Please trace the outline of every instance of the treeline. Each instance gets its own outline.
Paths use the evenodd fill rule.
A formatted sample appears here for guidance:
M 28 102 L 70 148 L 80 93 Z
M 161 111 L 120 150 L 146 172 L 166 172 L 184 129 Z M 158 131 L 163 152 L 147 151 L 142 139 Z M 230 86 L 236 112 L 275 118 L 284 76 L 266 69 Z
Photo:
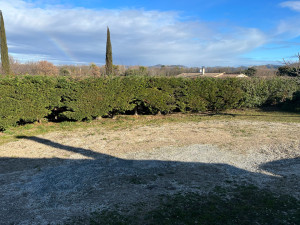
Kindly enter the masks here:
M 105 65 L 101 66 L 96 65 L 94 62 L 89 65 L 55 65 L 50 62 L 45 61 L 22 63 L 19 62 L 10 56 L 10 75 L 22 75 L 26 74 L 35 75 L 60 76 L 66 76 L 76 78 L 101 77 L 106 75 Z M 148 76 L 165 76 L 170 77 L 178 75 L 182 73 L 199 73 L 200 67 L 187 67 L 179 65 L 168 66 L 166 65 L 158 65 L 149 67 L 141 66 L 135 66 L 113 65 L 112 72 L 113 76 L 133 76 L 137 75 Z M 206 72 L 209 73 L 246 73 L 250 69 L 255 69 L 255 73 L 247 75 L 251 76 L 262 77 L 273 77 L 277 75 L 284 75 L 288 76 L 290 74 L 280 73 L 278 71 L 278 66 L 257 66 L 248 68 L 246 67 L 206 67 Z M 1 67 L 0 69 L 0 74 L 5 74 Z
M 87 65 L 55 65 L 48 61 L 44 61 L 21 63 L 14 59 L 10 55 L 10 75 L 22 75 L 26 74 L 35 75 L 60 76 L 66 76 L 76 78 L 101 77 L 106 75 L 105 65 L 99 66 L 94 63 Z M 252 77 L 269 77 L 284 76 L 295 77 L 299 76 L 300 70 L 299 64 L 294 64 L 282 66 L 270 65 L 247 67 L 206 67 L 206 73 L 217 73 L 238 74 L 243 73 Z M 179 65 L 167 66 L 163 65 L 149 66 L 151 67 L 141 66 L 135 66 L 113 65 L 112 70 L 112 76 L 134 76 L 138 75 L 143 76 L 163 76 L 172 77 L 184 73 L 199 73 L 201 67 L 187 67 Z M 0 74 L 5 74 L 4 70 L 0 66 Z
M 10 61 L 11 75 L 22 75 L 26 74 L 35 75 L 60 76 L 66 76 L 76 78 L 101 77 L 106 76 L 106 70 L 105 65 L 99 67 L 96 63 L 91 63 L 88 65 L 55 65 L 50 62 L 44 60 L 44 61 L 21 63 L 10 56 Z M 190 68 L 178 65 L 179 66 L 171 66 L 159 65 L 150 67 L 142 66 L 135 66 L 113 65 L 112 68 L 112 76 L 134 76 L 138 75 L 143 76 L 165 76 L 169 77 L 178 75 L 182 73 L 199 73 L 200 68 L 196 67 L 194 68 Z M 1 67 L 0 69 L 0 74 L 5 74 Z
M 6 78 L 0 78 L 0 131 L 8 127 L 38 121 L 44 119 L 60 121 L 64 120 L 77 121 L 92 120 L 98 117 L 112 117 L 117 114 L 155 114 L 159 113 L 166 114 L 176 112 L 199 112 L 212 111 L 217 112 L 228 109 L 241 108 L 250 108 L 282 104 L 289 101 L 293 105 L 300 101 L 299 94 L 300 89 L 299 80 L 290 78 L 256 79 L 222 79 L 204 78 L 192 79 L 159 77 L 161 78 L 140 77 L 92 78 L 78 80 L 64 77 L 54 78 L 43 76 L 22 76 L 24 77 Z
M 44 61 L 21 63 L 10 56 L 9 58 L 10 70 L 10 75 L 22 75 L 26 74 L 35 75 L 60 76 L 66 76 L 75 78 L 102 77 L 106 76 L 106 70 L 105 65 L 99 66 L 94 63 L 87 65 L 55 65 L 48 61 Z M 247 67 L 206 67 L 206 73 L 217 73 L 238 74 L 243 73 L 252 77 L 265 77 L 286 76 L 295 77 L 299 76 L 300 71 L 299 67 L 300 63 L 296 63 L 283 66 L 270 65 Z M 113 65 L 112 68 L 112 75 L 115 76 L 163 76 L 172 77 L 184 73 L 199 73 L 200 67 L 187 67 L 179 65 L 168 66 L 162 65 L 158 65 L 149 67 L 141 66 L 135 66 Z M 1 66 L 0 70 L 0 74 L 5 74 L 5 73 Z

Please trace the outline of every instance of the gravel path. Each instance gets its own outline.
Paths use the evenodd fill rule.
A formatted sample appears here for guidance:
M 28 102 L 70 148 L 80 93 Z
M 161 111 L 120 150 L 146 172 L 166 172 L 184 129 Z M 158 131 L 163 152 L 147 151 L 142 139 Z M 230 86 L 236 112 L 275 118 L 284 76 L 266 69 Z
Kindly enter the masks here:
M 98 128 L 78 131 L 71 134 L 65 133 L 55 133 L 34 137 L 24 137 L 20 140 L 0 146 L 0 224 L 57 224 L 73 216 L 83 215 L 97 209 L 106 208 L 115 204 L 124 205 L 142 201 L 149 202 L 156 196 L 178 192 L 193 191 L 206 194 L 216 186 L 228 186 L 236 184 L 254 184 L 260 187 L 267 188 L 279 193 L 288 193 L 300 199 L 300 155 L 299 124 L 234 121 L 207 121 L 198 123 L 174 124 L 167 124 L 160 126 L 149 126 L 113 131 L 109 131 Z

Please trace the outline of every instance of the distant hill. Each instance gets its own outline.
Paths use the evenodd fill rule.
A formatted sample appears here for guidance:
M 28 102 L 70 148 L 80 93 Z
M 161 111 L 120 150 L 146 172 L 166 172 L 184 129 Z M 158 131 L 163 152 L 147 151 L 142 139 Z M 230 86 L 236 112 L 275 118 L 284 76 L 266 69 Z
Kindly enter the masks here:
M 187 66 L 181 65 L 168 65 L 156 64 L 158 65 L 150 66 L 148 67 L 151 68 L 159 68 L 163 67 L 174 68 L 179 68 L 177 67 L 182 68 L 189 68 Z
M 283 65 L 266 64 L 268 65 L 253 66 L 257 68 L 261 67 L 265 67 L 269 69 L 277 69 Z
M 235 69 L 246 69 L 250 67 L 257 67 L 255 68 L 265 67 L 269 69 L 278 69 L 278 68 L 283 65 L 268 64 L 264 65 L 260 65 L 242 66 L 238 66 L 234 67 L 230 66 L 226 67 L 227 66 L 207 66 L 206 69 L 220 69 L 224 68 Z M 170 65 L 156 64 L 158 65 L 148 66 L 148 68 L 159 68 L 163 67 L 172 68 L 200 68 L 203 66 L 194 67 L 190 67 L 182 65 Z

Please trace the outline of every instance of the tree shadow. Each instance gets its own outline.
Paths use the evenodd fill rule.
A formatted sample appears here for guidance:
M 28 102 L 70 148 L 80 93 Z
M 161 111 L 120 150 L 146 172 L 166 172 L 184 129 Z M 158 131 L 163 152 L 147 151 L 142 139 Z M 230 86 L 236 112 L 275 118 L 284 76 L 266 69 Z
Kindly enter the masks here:
M 287 174 L 293 175 L 297 174 L 294 172 L 299 171 L 300 171 L 300 157 L 295 157 L 297 158 L 285 159 L 284 159 L 273 161 L 260 165 L 260 168 L 271 173 L 279 175 L 283 177 L 287 176 Z
M 34 136 L 18 136 L 15 138 L 21 139 L 25 139 L 29 140 L 46 145 L 50 146 L 54 148 L 64 150 L 75 153 L 78 153 L 82 155 L 96 159 L 99 157 L 103 157 L 103 155 L 88 149 L 78 148 L 61 144 L 50 140 Z
M 153 197 L 164 194 L 188 191 L 206 192 L 217 186 L 252 183 L 277 182 L 282 182 L 282 177 L 286 174 L 281 171 L 283 167 L 278 165 L 292 164 L 289 170 L 296 169 L 290 173 L 297 174 L 299 158 L 271 162 L 261 165 L 262 169 L 281 176 L 277 177 L 260 173 L 255 173 L 226 164 L 151 160 L 141 160 L 123 159 L 81 148 L 65 145 L 39 137 L 31 136 L 19 136 L 18 139 L 25 139 L 75 154 L 79 154 L 88 158 L 61 159 L 55 158 L 44 159 L 22 158 L 0 158 L 0 210 L 0 217 L 5 224 L 16 223 L 57 223 L 72 216 L 84 214 L 100 207 L 108 207 L 115 204 L 124 205 L 141 201 L 152 201 Z

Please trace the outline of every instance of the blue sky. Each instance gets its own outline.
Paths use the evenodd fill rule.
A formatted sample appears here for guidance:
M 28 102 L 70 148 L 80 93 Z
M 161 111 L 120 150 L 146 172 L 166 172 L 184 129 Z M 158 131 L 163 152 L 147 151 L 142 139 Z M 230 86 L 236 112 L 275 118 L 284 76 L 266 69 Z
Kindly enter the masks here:
M 112 40 L 114 63 L 129 65 L 153 65 L 158 64 L 196 66 L 230 66 L 270 64 L 280 64 L 282 58 L 293 60 L 293 56 L 300 51 L 300 1 L 264 0 L 243 1 L 239 0 L 201 0 L 169 1 L 147 0 L 143 1 L 131 0 L 116 1 L 96 0 L 75 1 L 65 0 L 10 0 L 0 0 L 0 8 L 3 12 L 6 28 L 9 51 L 15 58 L 23 62 L 30 61 L 47 60 L 57 64 L 87 64 L 94 62 L 100 65 L 104 65 L 105 51 L 106 25 L 110 27 Z

